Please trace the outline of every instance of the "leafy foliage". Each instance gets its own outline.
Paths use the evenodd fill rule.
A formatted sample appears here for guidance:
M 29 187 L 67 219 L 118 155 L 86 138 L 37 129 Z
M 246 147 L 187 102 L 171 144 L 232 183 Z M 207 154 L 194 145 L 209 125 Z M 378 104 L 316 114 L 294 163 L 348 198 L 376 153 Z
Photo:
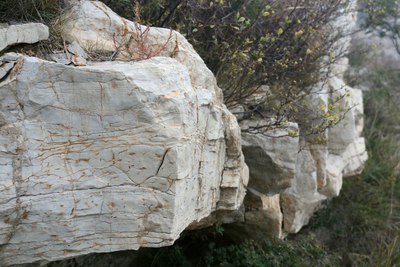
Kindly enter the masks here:
M 309 108 L 305 97 L 311 94 L 311 90 L 316 83 L 327 78 L 329 70 L 329 64 L 336 59 L 333 46 L 339 34 L 334 34 L 329 24 L 347 4 L 346 0 L 315 1 L 311 0 L 287 0 L 283 1 L 261 0 L 254 1 L 246 0 L 213 0 L 205 1 L 189 0 L 159 1 L 152 0 L 148 1 L 140 1 L 142 17 L 155 26 L 170 27 L 183 33 L 216 76 L 219 86 L 223 89 L 225 104 L 232 109 L 238 106 L 244 107 L 244 117 L 259 116 L 270 119 L 272 123 L 261 130 L 267 130 L 271 127 L 285 127 L 289 121 L 298 121 L 307 115 L 310 121 L 323 121 L 327 122 L 321 131 L 338 121 L 336 120 L 327 121 L 326 114 Z M 128 0 L 102 0 L 120 14 L 131 19 L 136 20 Z M 331 109 L 329 113 L 343 114 L 343 110 L 339 111 Z M 254 96 L 262 94 L 267 97 L 254 98 Z M 269 88 L 262 92 L 261 88 Z
M 398 0 L 360 0 L 362 11 L 366 13 L 365 28 L 372 30 L 377 30 L 381 36 L 388 36 L 391 40 L 396 49 L 397 53 L 400 53 L 400 4 Z
M 311 90 L 316 83 L 326 78 L 329 71 L 328 65 L 336 58 L 332 47 L 338 35 L 332 34 L 329 24 L 346 4 L 348 0 L 329 0 L 325 1 L 303 0 L 287 0 L 283 1 L 263 0 L 145 0 L 138 0 L 140 5 L 140 16 L 149 24 L 176 29 L 184 34 L 217 77 L 218 84 L 223 88 L 225 104 L 232 109 L 238 106 L 243 107 L 243 117 L 260 116 L 269 120 L 269 123 L 258 130 L 264 131 L 274 127 L 287 127 L 289 120 L 308 125 L 302 128 L 321 132 L 339 121 L 326 118 L 326 113 L 310 109 L 305 97 L 311 94 Z M 40 21 L 51 24 L 63 8 L 63 0 L 8 0 L 0 2 L 0 21 L 6 22 L 15 21 Z M 119 14 L 135 21 L 141 20 L 132 0 L 102 0 Z M 147 58 L 158 51 L 148 51 L 145 41 L 148 29 L 136 28 L 138 48 L 136 52 L 133 48 L 132 59 Z M 343 111 L 331 109 L 329 114 L 334 114 L 329 118 L 339 118 Z M 307 127 L 321 121 L 325 122 L 322 127 Z M 115 43 L 117 53 L 121 44 Z M 258 98 L 261 92 L 265 97 Z M 307 117 L 308 121 L 300 121 Z

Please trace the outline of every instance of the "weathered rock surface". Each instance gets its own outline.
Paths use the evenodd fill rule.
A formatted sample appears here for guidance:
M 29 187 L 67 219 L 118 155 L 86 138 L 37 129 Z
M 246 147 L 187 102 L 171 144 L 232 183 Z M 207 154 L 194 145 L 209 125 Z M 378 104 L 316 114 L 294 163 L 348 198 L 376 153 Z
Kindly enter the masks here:
M 6 25 L 0 26 L 0 52 L 9 46 L 22 43 L 31 44 L 44 40 L 48 39 L 49 35 L 49 30 L 47 26 L 43 24 L 39 23 L 26 23 L 28 24 L 10 25 Z
M 273 129 L 264 134 L 254 133 L 247 131 L 250 127 L 257 127 L 257 125 L 265 125 L 266 121 L 253 119 L 240 122 L 243 130 L 242 137 L 242 148 L 245 155 L 246 162 L 249 167 L 251 178 L 247 186 L 264 194 L 279 194 L 285 189 L 291 186 L 295 170 L 297 155 L 299 148 L 299 138 L 287 136 L 290 129 L 294 132 L 298 130 L 297 124 L 293 124 L 287 129 Z
M 105 252 L 171 245 L 189 225 L 207 217 L 214 211 L 237 211 L 244 198 L 247 171 L 240 148 L 240 130 L 235 119 L 215 97 L 214 88 L 193 88 L 193 83 L 186 67 L 172 58 L 158 57 L 138 62 L 103 62 L 84 67 L 72 67 L 28 57 L 19 57 L 0 86 L 0 171 L 0 266 L 43 260 L 56 260 L 94 252 Z
M 82 1 L 65 14 L 63 19 L 62 32 L 64 39 L 70 42 L 76 41 L 80 46 L 89 51 L 103 51 L 116 52 L 116 58 L 120 60 L 131 60 L 142 56 L 136 48 L 139 44 L 134 40 L 137 32 L 134 23 L 121 17 L 114 12 L 103 3 L 98 1 Z M 145 51 L 151 54 L 161 56 L 172 57 L 187 67 L 194 88 L 206 88 L 214 94 L 222 101 L 222 93 L 216 82 L 214 76 L 197 53 L 184 37 L 180 33 L 163 28 L 152 27 L 146 36 Z M 146 26 L 138 26 L 145 32 Z
M 282 236 L 282 229 L 278 230 L 277 224 L 287 233 L 296 233 L 306 224 L 324 200 L 338 196 L 343 183 L 343 177 L 356 175 L 360 173 L 368 157 L 365 146 L 365 140 L 361 136 L 363 124 L 362 115 L 362 96 L 361 91 L 346 86 L 346 91 L 352 95 L 346 99 L 351 108 L 340 123 L 325 133 L 327 140 L 325 144 L 315 144 L 311 138 L 301 135 L 302 129 L 300 128 L 300 137 L 289 137 L 286 129 L 268 131 L 269 135 L 243 132 L 242 137 L 243 150 L 247 164 L 250 170 L 249 191 L 245 199 L 245 218 L 248 225 L 243 227 L 256 230 L 254 221 L 258 221 L 258 230 L 268 236 Z M 259 198 L 258 203 L 263 203 L 262 199 L 275 199 L 274 208 L 260 204 L 256 208 L 255 195 Z M 242 121 L 241 126 L 244 131 L 248 128 L 248 124 L 257 122 Z M 278 214 L 282 208 L 283 216 L 271 214 Z M 332 94 L 333 99 L 336 94 Z
M 80 45 L 76 42 L 73 42 L 69 45 L 68 45 L 67 49 L 69 57 L 72 63 L 77 66 L 84 66 L 87 64 L 87 60 L 88 56 L 87 54 Z
M 358 119 L 361 110 L 357 105 L 362 102 L 362 96 L 359 90 L 345 86 L 346 92 L 355 95 L 342 99 L 348 103 L 349 109 L 345 116 L 338 124 L 326 131 L 325 136 L 326 140 L 326 144 L 316 144 L 307 137 L 300 137 L 300 143 L 302 144 L 303 150 L 298 155 L 295 177 L 292 186 L 285 191 L 281 197 L 284 216 L 284 230 L 290 233 L 296 233 L 307 223 L 315 211 L 324 200 L 338 196 L 342 187 L 344 177 L 360 174 L 368 157 L 366 150 L 364 138 L 361 138 L 362 120 Z M 337 94 L 333 93 L 330 99 L 335 99 Z M 332 87 L 332 80 L 327 84 Z M 336 81 L 336 77 L 332 79 Z
M 251 188 L 249 188 L 245 198 L 245 202 L 244 202 L 246 210 L 245 213 L 245 221 L 244 223 L 247 230 L 247 235 L 255 239 L 278 238 L 282 236 L 282 230 L 283 215 L 281 210 L 280 199 L 280 194 L 268 195 L 262 194 Z
M 153 55 L 171 57 L 185 66 L 188 70 L 192 87 L 201 95 L 206 91 L 214 100 L 213 105 L 223 113 L 222 119 L 225 129 L 225 137 L 228 144 L 221 189 L 223 198 L 217 203 L 220 210 L 226 209 L 231 210 L 237 209 L 241 206 L 245 191 L 243 184 L 247 184 L 248 172 L 241 149 L 240 129 L 235 118 L 222 103 L 222 91 L 217 85 L 214 75 L 207 67 L 192 46 L 180 33 L 168 29 L 152 27 L 146 35 L 144 46 L 146 47 L 145 51 L 137 51 L 136 47 L 140 44 L 133 40 L 138 27 L 145 32 L 146 26 L 138 25 L 121 17 L 101 2 L 95 1 L 81 1 L 68 11 L 64 16 L 62 31 L 63 37 L 70 42 L 76 42 L 88 51 L 103 51 L 114 52 L 118 60 L 128 61 L 140 57 L 140 53 L 148 52 Z M 199 123 L 206 123 L 206 118 L 199 117 Z
M 241 120 L 243 152 L 250 170 L 249 191 L 245 199 L 245 230 L 255 229 L 255 221 L 259 221 L 257 229 L 267 236 L 279 236 L 283 235 L 282 229 L 287 233 L 296 233 L 305 225 L 324 200 L 338 196 L 343 183 L 343 177 L 355 175 L 361 172 L 368 155 L 366 151 L 364 138 L 361 137 L 363 126 L 363 116 L 362 95 L 361 91 L 347 86 L 344 80 L 344 74 L 348 66 L 348 58 L 342 58 L 331 67 L 331 76 L 324 85 L 316 85 L 309 101 L 311 107 L 315 110 L 319 110 L 322 103 L 327 107 L 339 97 L 340 101 L 336 104 L 349 109 L 340 123 L 323 133 L 326 143 L 315 142 L 312 136 L 303 135 L 305 129 L 293 127 L 286 129 L 275 129 L 264 134 L 248 132 L 249 126 L 268 125 L 265 121 Z M 354 17 L 351 12 L 347 11 L 337 21 L 333 22 L 332 28 L 344 30 L 344 36 L 337 44 L 337 54 L 341 53 L 347 49 L 351 40 L 351 36 L 347 35 L 355 25 Z M 300 137 L 290 137 L 289 131 L 295 132 L 299 130 Z M 267 200 L 273 199 L 273 205 L 263 204 Z M 279 216 L 281 208 L 283 216 Z
M 41 259 L 54 260 L 92 252 L 105 252 L 138 248 L 142 246 L 156 247 L 170 245 L 188 225 L 207 216 L 218 208 L 235 210 L 242 202 L 245 170 L 238 140 L 239 128 L 232 119 L 225 125 L 227 114 L 218 106 L 210 91 L 203 89 L 193 90 L 187 69 L 173 59 L 157 58 L 135 63 L 99 63 L 92 66 L 76 68 L 30 58 L 23 58 L 15 64 L 20 68 L 18 74 L 2 84 L 0 101 L 2 121 L 0 145 L 2 169 L 0 213 L 2 225 L 0 238 L 2 247 L 0 257 L 2 264 L 30 262 Z
M 150 28 L 148 39 L 151 50 L 163 45 L 158 57 L 138 62 L 86 62 L 87 54 L 81 47 L 89 51 L 115 51 L 114 42 L 122 43 L 135 28 L 133 23 L 119 17 L 101 2 L 77 1 L 66 16 L 63 35 L 71 44 L 66 48 L 74 65 L 89 65 L 82 67 L 75 67 L 12 54 L 2 57 L 0 93 L 0 258 L 0 266 L 32 262 L 40 260 L 51 261 L 96 252 L 105 252 L 171 245 L 179 236 L 181 232 L 190 226 L 203 227 L 218 219 L 241 220 L 240 211 L 248 178 L 248 170 L 241 150 L 240 129 L 235 118 L 222 103 L 222 95 L 211 72 L 183 36 L 165 29 Z M 128 51 L 119 51 L 117 59 L 127 61 L 133 59 Z

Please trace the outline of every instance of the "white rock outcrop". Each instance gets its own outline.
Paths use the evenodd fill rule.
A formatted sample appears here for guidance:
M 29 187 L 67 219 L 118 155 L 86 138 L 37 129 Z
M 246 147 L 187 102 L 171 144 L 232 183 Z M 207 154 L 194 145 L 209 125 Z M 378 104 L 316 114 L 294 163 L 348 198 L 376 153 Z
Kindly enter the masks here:
M 365 139 L 361 137 L 363 125 L 362 91 L 349 87 L 344 81 L 344 74 L 348 67 L 348 60 L 345 56 L 331 66 L 331 75 L 324 86 L 319 86 L 320 94 L 329 96 L 322 100 L 327 108 L 330 103 L 335 103 L 349 109 L 342 120 L 338 124 L 326 131 L 326 145 L 315 145 L 306 138 L 300 141 L 304 143 L 305 151 L 299 154 L 299 167 L 292 186 L 286 190 L 282 197 L 284 220 L 284 228 L 286 232 L 293 233 L 298 232 L 309 220 L 315 210 L 319 208 L 320 204 L 323 200 L 338 196 L 343 183 L 343 178 L 361 173 L 368 156 L 365 145 Z M 340 31 L 342 37 L 336 45 L 336 53 L 340 54 L 349 48 L 351 41 L 351 33 L 356 27 L 356 1 L 351 1 L 348 9 L 343 11 L 343 15 L 333 22 L 332 27 L 333 31 Z M 317 99 L 314 103 L 321 103 Z
M 160 57 L 134 63 L 105 62 L 77 68 L 21 56 L 15 64 L 14 71 L 0 87 L 1 126 L 0 131 L 1 192 L 0 207 L 0 266 L 42 260 L 55 260 L 83 254 L 171 245 L 190 224 L 206 217 L 216 210 L 237 210 L 243 201 L 246 170 L 240 148 L 240 131 L 235 120 L 231 120 L 208 89 L 193 89 L 187 68 L 173 59 Z
M 254 218 L 265 222 L 258 225 L 259 230 L 269 236 L 281 237 L 285 233 L 296 233 L 306 224 L 324 200 L 338 196 L 343 183 L 343 177 L 355 175 L 360 173 L 368 157 L 365 146 L 365 139 L 361 137 L 363 126 L 363 115 L 362 94 L 360 90 L 349 87 L 344 81 L 344 74 L 348 66 L 348 59 L 344 57 L 331 66 L 331 77 L 322 85 L 316 85 L 309 102 L 317 112 L 323 104 L 326 110 L 331 102 L 349 109 L 339 124 L 324 132 L 325 143 L 315 142 L 314 137 L 302 134 L 308 129 L 296 128 L 295 123 L 287 129 L 275 129 L 265 134 L 248 132 L 249 125 L 269 125 L 265 121 L 245 120 L 241 121 L 243 151 L 250 170 L 249 192 L 246 196 L 245 203 L 245 218 L 247 223 L 254 228 Z M 337 53 L 344 51 L 349 47 L 351 39 L 350 32 L 355 26 L 354 15 L 350 5 L 350 10 L 345 10 L 340 18 L 333 23 L 332 29 L 344 31 L 344 36 L 336 45 Z M 300 137 L 290 137 L 290 132 L 300 132 Z M 335 101 L 339 96 L 340 102 Z M 263 221 L 259 218 L 268 218 Z
M 22 43 L 31 44 L 44 40 L 49 39 L 49 29 L 46 25 L 39 23 L 25 23 L 27 24 L 9 25 L 0 25 L 0 52 L 9 46 Z
M 137 62 L 87 62 L 87 66 L 74 67 L 15 54 L 7 54 L 1 59 L 3 74 L 0 92 L 0 266 L 45 260 L 52 261 L 90 253 L 137 249 L 141 247 L 158 247 L 171 245 L 189 225 L 203 226 L 202 221 L 212 221 L 219 212 L 225 216 L 237 212 L 242 204 L 248 179 L 248 170 L 241 150 L 240 129 L 235 118 L 222 103 L 221 94 L 214 77 L 194 50 L 180 34 L 172 33 L 179 39 L 179 51 L 173 46 L 175 58 L 157 57 Z M 83 2 L 76 15 L 70 17 L 95 28 L 90 34 L 82 28 L 82 36 L 93 36 L 102 21 L 104 29 L 109 27 L 108 17 L 117 16 L 99 2 Z M 170 30 L 150 29 L 159 38 L 168 38 Z M 77 33 L 78 28 L 71 27 L 75 41 L 87 49 Z M 101 15 L 100 20 L 83 22 L 92 18 L 86 14 Z M 83 11 L 85 18 L 78 18 Z M 118 17 L 121 23 L 126 22 Z
M 181 34 L 167 29 L 138 27 L 132 22 L 120 17 L 99 1 L 73 0 L 63 16 L 59 28 L 66 43 L 66 51 L 48 56 L 55 62 L 9 53 L 0 58 L 0 266 L 65 259 L 85 254 L 137 249 L 141 247 L 159 247 L 171 245 L 184 230 L 200 228 L 216 223 L 240 222 L 239 227 L 252 237 L 282 237 L 285 233 L 295 233 L 303 227 L 324 200 L 338 195 L 345 177 L 360 173 L 367 158 L 364 140 L 361 136 L 363 125 L 362 92 L 346 86 L 343 76 L 348 64 L 345 58 L 333 66 L 333 75 L 324 86 L 315 88 L 325 97 L 310 100 L 318 110 L 322 100 L 326 107 L 339 96 L 348 95 L 340 100 L 351 108 L 337 126 L 325 132 L 326 143 L 315 143 L 298 123 L 290 123 L 287 129 L 275 129 L 263 135 L 247 130 L 266 121 L 241 119 L 240 128 L 234 115 L 223 105 L 222 94 L 213 75 L 193 48 Z M 345 14 L 339 25 L 351 26 L 351 14 Z M 103 54 L 102 62 L 90 62 L 91 54 Z M 253 101 L 258 101 L 269 90 L 266 86 Z M 146 32 L 145 39 L 137 40 L 138 31 Z M 342 39 L 340 46 L 346 46 L 350 40 Z M 143 41 L 142 50 L 136 48 Z M 299 132 L 300 136 L 290 137 Z

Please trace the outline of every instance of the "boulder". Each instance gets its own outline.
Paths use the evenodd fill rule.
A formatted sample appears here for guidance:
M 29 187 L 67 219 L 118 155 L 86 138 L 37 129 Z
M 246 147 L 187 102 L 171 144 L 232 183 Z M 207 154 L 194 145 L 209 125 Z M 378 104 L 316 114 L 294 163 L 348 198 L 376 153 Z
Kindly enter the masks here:
M 151 27 L 148 31 L 146 26 L 136 24 L 119 16 L 103 3 L 99 1 L 81 1 L 76 3 L 73 7 L 66 12 L 61 20 L 63 22 L 60 26 L 62 35 L 65 40 L 71 43 L 75 41 L 83 48 L 89 51 L 107 51 L 115 54 L 116 60 L 138 60 L 147 55 L 172 57 L 187 67 L 194 88 L 205 88 L 217 96 L 218 100 L 222 102 L 222 91 L 217 85 L 215 77 L 207 67 L 188 41 L 179 33 L 175 31 L 163 28 Z M 143 43 L 138 43 L 137 36 L 138 32 L 146 32 Z M 143 45 L 145 48 L 141 50 L 137 50 L 137 45 Z
M 0 266 L 45 260 L 52 261 L 95 252 L 105 252 L 171 245 L 188 226 L 203 219 L 220 210 L 225 212 L 238 210 L 244 198 L 247 171 L 240 148 L 240 129 L 233 118 L 215 97 L 212 90 L 193 88 L 191 78 L 186 67 L 174 59 L 161 57 L 133 63 L 125 62 L 102 62 L 83 67 L 67 66 L 34 58 L 21 56 L 15 62 L 12 70 L 0 85 L 0 163 L 1 167 L 0 202 Z
M 281 195 L 281 203 L 284 221 L 283 226 L 286 233 L 297 233 L 304 225 L 308 224 L 310 218 L 320 205 L 323 200 L 327 199 L 326 197 L 318 192 L 320 185 L 318 181 L 318 173 L 320 164 L 317 160 L 324 160 L 324 158 L 315 157 L 316 153 L 312 154 L 313 150 L 304 138 L 301 138 L 301 144 L 300 142 L 301 150 L 297 154 L 297 158 L 294 178 L 291 186 L 284 191 Z M 325 168 L 321 170 L 325 172 Z
M 249 189 L 245 198 L 245 222 L 244 227 L 247 231 L 246 230 L 247 237 L 251 237 L 253 239 L 264 240 L 267 238 L 282 238 L 282 233 L 283 215 L 281 210 L 280 201 L 280 194 L 271 195 L 267 195 L 260 193 L 253 189 Z
M 349 87 L 341 80 L 334 76 L 326 83 L 333 88 L 326 103 L 330 103 L 337 98 L 337 94 L 348 95 L 342 99 L 342 105 L 348 109 L 345 115 L 338 124 L 325 131 L 324 135 L 327 142 L 321 144 L 313 142 L 312 138 L 304 137 L 300 136 L 301 151 L 298 155 L 294 178 L 292 185 L 283 193 L 281 198 L 284 217 L 284 228 L 286 232 L 295 233 L 308 223 L 313 214 L 320 206 L 323 201 L 338 196 L 342 187 L 344 177 L 360 174 L 368 157 L 366 150 L 364 137 L 361 137 L 363 125 L 362 95 L 360 91 Z
M 272 129 L 265 133 L 255 132 L 251 130 L 260 126 L 268 124 L 268 121 L 260 119 L 253 119 L 251 120 L 245 120 L 240 123 L 242 130 L 242 147 L 246 163 L 249 167 L 250 173 L 249 187 L 263 194 L 278 194 L 287 188 L 291 186 L 294 177 L 297 155 L 299 147 L 299 138 L 290 136 L 288 132 L 297 132 L 298 128 L 297 124 L 290 124 L 287 129 Z
M 39 23 L 25 23 L 27 24 L 8 25 L 4 25 L 0 26 L 0 52 L 9 46 L 17 44 L 32 44 L 44 40 L 48 39 L 49 35 L 49 30 L 47 26 L 43 24 Z
M 249 173 L 241 150 L 240 128 L 235 118 L 222 103 L 222 94 L 212 73 L 182 35 L 166 29 L 150 28 L 146 39 L 149 51 L 158 51 L 145 60 L 137 61 L 130 52 L 114 46 L 127 41 L 139 26 L 118 16 L 102 3 L 95 1 L 70 1 L 71 7 L 67 10 L 60 26 L 65 40 L 69 42 L 66 53 L 69 57 L 59 59 L 60 64 L 15 54 L 7 54 L 0 59 L 0 171 L 0 266 L 41 261 L 53 261 L 91 253 L 138 249 L 142 247 L 158 247 L 172 245 L 182 231 L 190 227 L 200 228 L 219 221 L 243 220 L 242 205 Z M 87 62 L 88 53 L 109 50 L 118 61 Z

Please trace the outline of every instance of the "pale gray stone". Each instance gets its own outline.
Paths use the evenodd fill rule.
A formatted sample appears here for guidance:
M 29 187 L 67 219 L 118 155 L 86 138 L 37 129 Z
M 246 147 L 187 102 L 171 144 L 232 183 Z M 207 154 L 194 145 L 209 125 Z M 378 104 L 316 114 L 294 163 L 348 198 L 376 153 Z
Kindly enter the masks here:
M 316 210 L 317 211 L 321 206 L 321 202 L 327 199 L 322 195 L 317 193 L 308 195 L 301 195 L 293 194 L 286 192 L 281 195 L 281 205 L 283 212 L 283 225 L 285 233 L 296 233 L 300 231 L 303 226 L 308 224 L 310 219 Z
M 0 79 L 3 79 L 9 72 L 14 66 L 15 64 L 15 62 L 6 62 L 1 65 L 0 66 Z
M 66 57 L 68 56 L 64 53 L 55 53 L 57 54 L 52 54 L 48 55 L 48 59 L 61 64 L 67 65 L 71 64 L 71 60 Z
M 73 42 L 67 46 L 67 50 L 69 50 L 66 52 L 73 64 L 77 66 L 84 66 L 87 64 L 87 60 L 88 56 L 87 54 L 79 44 L 75 41 Z
M 86 59 L 88 58 L 88 56 L 87 54 L 79 44 L 75 41 L 73 42 L 67 46 L 68 52 L 69 52 L 75 55 L 83 58 Z
M 27 57 L 22 57 L 23 63 L 15 79 L 2 86 L 0 92 L 0 111 L 4 122 L 0 129 L 0 260 L 1 266 L 45 260 L 57 260 L 89 253 L 114 251 L 171 245 L 190 224 L 201 221 L 217 211 L 237 211 L 243 202 L 248 173 L 240 147 L 240 130 L 234 117 L 216 99 L 209 90 L 194 90 L 187 68 L 173 59 L 160 57 L 134 63 L 104 62 L 78 68 Z
M 81 1 L 73 6 L 62 18 L 63 23 L 62 30 L 63 38 L 71 43 L 75 41 L 83 48 L 87 51 L 104 51 L 117 52 L 117 59 L 122 60 L 131 60 L 138 56 L 136 49 L 137 44 L 133 42 L 128 50 L 125 45 L 129 43 L 131 35 L 136 33 L 134 22 L 125 19 L 119 16 L 103 3 L 99 1 Z M 195 51 L 192 46 L 180 33 L 163 28 L 151 27 L 147 35 L 145 46 L 156 55 L 161 56 L 172 57 L 186 66 L 191 77 L 192 85 L 196 88 L 206 88 L 213 93 L 217 97 L 219 101 L 222 101 L 222 91 L 218 87 L 214 76 L 211 71 L 207 68 L 203 61 Z M 146 30 L 146 26 L 141 25 L 142 32 Z
M 280 194 L 270 195 L 266 195 L 259 192 L 253 189 L 249 189 L 245 199 L 246 212 L 245 213 L 245 224 L 244 228 L 247 234 L 251 237 L 255 239 L 276 238 L 283 238 L 283 215 L 281 210 L 280 201 Z
M 26 23 L 28 24 L 11 25 L 4 27 L 0 28 L 0 52 L 9 46 L 22 43 L 32 44 L 40 41 L 48 39 L 49 35 L 49 30 L 47 26 L 43 24 L 39 23 Z
M 299 138 L 289 136 L 289 131 L 297 132 L 298 128 L 296 124 L 289 125 L 287 129 L 274 129 L 270 130 L 265 134 L 248 132 L 249 127 L 256 127 L 260 125 L 268 125 L 268 121 L 264 120 L 253 120 L 241 121 L 241 127 L 243 131 L 242 136 L 242 147 L 246 162 L 250 170 L 250 174 L 249 187 L 250 187 L 264 194 L 277 194 L 290 187 L 294 177 L 297 155 L 299 147 Z
M 323 201 L 339 195 L 343 182 L 343 177 L 360 174 L 368 157 L 365 147 L 365 140 L 361 137 L 363 126 L 363 108 L 361 91 L 350 87 L 344 82 L 344 74 L 348 67 L 348 59 L 344 58 L 331 65 L 330 76 L 326 82 L 317 84 L 312 89 L 312 94 L 304 100 L 308 108 L 323 114 L 328 111 L 328 104 L 333 103 L 340 104 L 343 110 L 349 109 L 344 117 L 338 124 L 320 134 L 327 142 L 315 142 L 314 136 L 306 136 L 307 129 L 299 128 L 300 137 L 291 139 L 285 138 L 269 138 L 262 134 L 256 132 L 252 134 L 244 132 L 242 135 L 243 149 L 250 172 L 249 188 L 254 189 L 266 197 L 276 194 L 280 194 L 280 206 L 283 212 L 283 228 L 286 233 L 295 233 L 308 223 L 311 217 L 320 206 Z M 356 24 L 354 13 L 355 1 L 351 1 L 349 10 L 344 11 L 337 21 L 332 21 L 332 28 L 335 33 L 341 32 L 345 36 L 336 43 L 334 54 L 338 55 L 348 48 L 352 37 L 348 35 Z M 262 210 L 252 210 L 251 214 L 255 218 L 264 216 Z M 242 123 L 241 127 L 245 131 L 248 127 Z M 275 157 L 280 154 L 287 156 L 281 157 Z M 275 158 L 281 158 L 280 163 Z M 280 146 L 275 146 L 276 142 Z
M 19 54 L 12 52 L 5 54 L 0 57 L 0 61 L 4 62 L 2 63 L 12 62 L 16 61 L 20 56 Z
M 222 211 L 230 210 L 235 211 L 241 204 L 245 194 L 245 189 L 243 184 L 247 184 L 248 172 L 240 147 L 240 130 L 236 120 L 222 103 L 222 91 L 217 85 L 215 77 L 195 51 L 192 46 L 180 33 L 166 29 L 151 27 L 148 32 L 145 45 L 154 55 L 172 57 L 185 66 L 188 70 L 192 86 L 198 92 L 197 97 L 201 104 L 200 109 L 207 110 L 205 118 L 201 112 L 197 119 L 200 126 L 215 130 L 206 132 L 208 140 L 219 142 L 225 133 L 226 138 L 230 145 L 220 144 L 219 150 L 227 150 L 228 157 L 224 158 L 215 158 L 216 151 L 212 151 L 208 154 L 203 154 L 204 161 L 217 163 L 224 160 L 224 171 L 221 198 L 218 202 L 218 209 Z M 76 42 L 87 51 L 105 51 L 116 52 L 116 60 L 137 60 L 138 52 L 136 48 L 137 43 L 128 43 L 132 35 L 136 34 L 135 23 L 122 18 L 101 2 L 95 1 L 81 1 L 64 14 L 63 37 L 70 42 Z M 218 113 L 212 112 L 209 118 L 209 108 L 213 106 Z M 202 198 L 206 199 L 211 197 L 208 192 Z M 223 113 L 222 122 L 218 116 L 219 112 Z M 146 30 L 146 26 L 140 25 L 142 32 Z M 221 123 L 225 125 L 225 129 L 220 127 Z M 126 48 L 126 44 L 130 44 L 129 49 Z M 204 170 L 200 166 L 200 173 Z M 219 130 L 214 129 L 216 126 Z M 233 181 L 228 185 L 229 181 Z

